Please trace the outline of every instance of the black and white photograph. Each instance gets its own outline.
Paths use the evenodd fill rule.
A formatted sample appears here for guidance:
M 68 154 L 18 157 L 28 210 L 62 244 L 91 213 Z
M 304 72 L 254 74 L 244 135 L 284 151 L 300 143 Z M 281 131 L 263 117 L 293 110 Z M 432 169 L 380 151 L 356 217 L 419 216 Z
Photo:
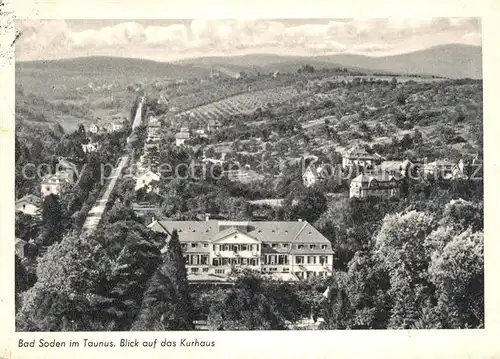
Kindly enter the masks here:
M 485 329 L 483 150 L 483 78 L 482 21 L 481 17 L 203 19 L 16 19 L 15 53 L 15 190 L 15 294 L 15 332 L 131 332 L 339 330 L 372 329 Z M 89 347 L 114 347 L 118 342 L 85 339 Z M 215 342 L 195 339 L 188 345 L 211 347 Z

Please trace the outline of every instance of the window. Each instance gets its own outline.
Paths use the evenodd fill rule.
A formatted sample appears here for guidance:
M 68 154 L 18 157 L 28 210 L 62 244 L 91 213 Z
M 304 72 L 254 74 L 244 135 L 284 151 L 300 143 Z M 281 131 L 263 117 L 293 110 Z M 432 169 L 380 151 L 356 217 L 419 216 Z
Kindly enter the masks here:
M 214 258 L 213 261 L 213 266 L 219 266 L 220 264 L 220 262 L 218 258 Z
M 308 256 L 308 261 L 307 259 L 308 264 L 316 264 L 316 257 L 314 256 Z
M 189 257 L 188 256 L 184 256 L 185 262 L 185 263 L 189 263 Z
M 229 244 L 228 246 L 227 244 L 223 246 L 223 250 L 226 251 L 230 250 L 229 249 Z
M 251 259 L 251 264 L 252 266 L 256 266 L 257 264 L 257 260 L 255 259 Z
M 246 251 L 248 248 L 248 246 L 244 244 L 242 244 L 241 247 L 241 251 Z
M 289 268 L 287 267 L 285 267 L 281 270 L 284 272 L 289 272 Z
M 303 249 L 304 246 L 302 244 L 298 244 L 300 245 L 297 245 L 297 249 Z
M 317 246 L 313 244 L 308 247 L 311 249 L 315 249 L 316 247 Z
M 279 246 L 277 244 L 273 244 L 270 246 L 274 249 L 275 249 Z
M 328 262 L 328 257 L 326 256 L 321 256 L 320 259 L 320 264 L 327 264 Z
M 321 245 L 321 249 L 324 250 L 328 249 L 328 245 Z
M 283 248 L 288 248 L 289 247 L 288 243 L 284 243 L 282 244 Z
M 296 264 L 304 264 L 304 257 L 302 256 L 296 256 L 295 258 Z
M 213 247 L 214 251 L 219 251 L 220 250 L 220 246 L 218 245 L 214 245 Z
M 216 269 L 215 272 L 217 274 L 224 274 L 225 270 L 224 272 L 224 269 Z
M 191 268 L 191 272 L 195 273 L 198 272 L 199 269 L 197 268 Z
M 207 248 L 208 246 L 207 242 L 206 244 L 205 242 L 203 245 L 203 248 Z
M 197 243 L 191 243 L 191 248 L 196 248 L 197 247 Z
M 237 253 L 239 249 L 239 246 L 237 245 L 233 245 L 232 248 L 233 252 Z
M 202 271 L 204 272 L 208 272 L 209 268 L 203 268 Z

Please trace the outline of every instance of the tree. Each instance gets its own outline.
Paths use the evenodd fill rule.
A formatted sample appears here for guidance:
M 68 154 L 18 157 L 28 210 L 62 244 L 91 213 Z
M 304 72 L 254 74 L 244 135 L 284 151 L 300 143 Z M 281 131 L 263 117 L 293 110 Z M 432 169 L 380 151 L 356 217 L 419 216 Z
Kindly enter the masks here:
M 248 273 L 237 279 L 235 285 L 227 292 L 211 304 L 208 320 L 210 326 L 212 330 L 279 330 L 285 329 L 285 325 L 284 318 L 280 315 L 279 306 L 275 301 L 267 296 L 263 282 L 259 277 Z
M 187 273 L 180 243 L 177 231 L 174 230 L 169 240 L 168 247 L 165 260 L 164 273 L 171 281 L 173 286 L 176 300 L 172 305 L 168 312 L 164 314 L 164 319 L 168 330 L 189 330 L 193 329 L 193 307 L 191 301 L 187 279 Z
M 28 274 L 25 269 L 21 262 L 21 260 L 16 253 L 15 258 L 15 313 L 19 310 L 21 302 L 20 298 L 20 294 L 27 289 L 28 285 Z
M 352 319 L 352 308 L 345 290 L 334 280 L 328 290 L 328 294 L 324 311 L 325 329 L 351 329 Z
M 482 232 L 473 233 L 470 229 L 452 237 L 442 250 L 436 251 L 432 257 L 429 269 L 430 280 L 436 287 L 437 311 L 445 328 L 484 328 L 484 237 Z
M 67 235 L 60 243 L 53 244 L 39 261 L 37 272 L 38 281 L 27 291 L 22 294 L 22 305 L 16 316 L 16 330 L 21 331 L 54 331 L 77 330 L 105 330 L 105 326 L 100 322 L 104 317 L 100 312 L 98 304 L 103 302 L 103 298 L 95 292 L 96 285 L 106 274 L 107 262 L 100 244 L 91 238 L 84 238 L 75 233 Z
M 166 275 L 164 265 L 155 272 L 148 283 L 140 309 L 131 330 L 136 331 L 167 331 L 170 327 L 170 323 L 166 322 L 168 317 L 167 313 L 170 313 L 172 309 L 171 306 L 178 301 L 171 279 Z
M 313 187 L 309 187 L 304 190 L 300 194 L 293 196 L 297 203 L 293 208 L 293 217 L 300 218 L 312 223 L 320 217 L 322 213 L 326 210 L 327 206 L 326 198 L 320 190 Z
M 375 239 L 375 254 L 383 267 L 389 275 L 390 288 L 387 293 L 392 297 L 393 302 L 389 324 L 389 328 L 410 328 L 417 320 L 422 306 L 432 295 L 432 286 L 425 276 L 430 258 L 430 254 L 424 244 L 426 236 L 434 229 L 436 223 L 434 217 L 423 212 L 411 211 L 410 212 L 387 215 L 384 219 L 380 230 Z
M 50 245 L 55 242 L 59 242 L 62 238 L 63 220 L 64 219 L 62 210 L 57 196 L 53 194 L 44 197 L 42 205 L 42 224 L 44 228 L 44 233 L 45 233 L 43 245 Z

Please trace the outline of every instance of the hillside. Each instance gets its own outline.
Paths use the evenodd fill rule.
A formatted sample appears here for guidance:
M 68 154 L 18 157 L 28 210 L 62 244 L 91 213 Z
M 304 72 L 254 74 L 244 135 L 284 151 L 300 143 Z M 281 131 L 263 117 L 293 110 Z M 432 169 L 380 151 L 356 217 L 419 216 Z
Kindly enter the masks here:
M 389 71 L 402 74 L 422 74 L 440 76 L 452 78 L 472 78 L 477 79 L 482 78 L 482 47 L 455 44 L 457 45 L 444 45 L 405 54 L 383 57 L 372 57 L 357 55 L 342 54 L 319 58 L 323 61 L 328 61 L 345 66 L 351 66 L 379 71 Z
M 352 54 L 341 54 L 309 57 L 297 56 L 282 56 L 270 54 L 256 54 L 228 57 L 207 57 L 178 61 L 177 65 L 208 66 L 229 66 L 240 67 L 247 66 L 253 68 L 260 67 L 263 72 L 278 70 L 283 71 L 292 71 L 305 64 L 310 64 L 316 67 L 322 67 L 333 68 L 340 67 L 363 72 L 389 72 L 397 74 L 415 74 L 440 76 L 452 78 L 482 78 L 482 47 L 457 44 L 449 44 L 434 47 L 423 50 L 398 55 L 379 57 L 374 57 Z
M 172 78 L 176 79 L 197 77 L 198 76 L 208 76 L 210 72 L 205 69 L 187 65 L 178 65 L 171 63 L 162 62 L 133 58 L 111 57 L 98 57 L 85 57 L 79 58 L 44 61 L 29 61 L 16 63 L 16 71 L 23 72 L 31 71 L 42 72 L 51 72 L 87 74 L 97 74 L 106 77 L 120 77 L 127 75 L 138 77 L 140 75 L 148 77 Z

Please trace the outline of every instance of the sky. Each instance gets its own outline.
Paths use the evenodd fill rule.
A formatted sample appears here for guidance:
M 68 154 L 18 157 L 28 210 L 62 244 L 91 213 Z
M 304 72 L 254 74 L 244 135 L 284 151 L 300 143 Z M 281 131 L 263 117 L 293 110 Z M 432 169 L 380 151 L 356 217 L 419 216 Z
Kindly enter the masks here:
M 350 53 L 374 56 L 384 56 L 410 52 L 444 44 L 457 43 L 481 46 L 481 24 L 479 18 L 384 18 L 380 19 L 301 19 L 285 20 L 281 19 L 259 20 L 56 20 L 24 20 L 16 22 L 17 30 L 23 32 L 16 44 L 16 60 L 21 61 L 69 58 L 85 56 L 114 56 L 140 58 L 161 61 L 173 61 L 204 56 L 227 56 L 259 53 L 308 56 L 344 53 Z

